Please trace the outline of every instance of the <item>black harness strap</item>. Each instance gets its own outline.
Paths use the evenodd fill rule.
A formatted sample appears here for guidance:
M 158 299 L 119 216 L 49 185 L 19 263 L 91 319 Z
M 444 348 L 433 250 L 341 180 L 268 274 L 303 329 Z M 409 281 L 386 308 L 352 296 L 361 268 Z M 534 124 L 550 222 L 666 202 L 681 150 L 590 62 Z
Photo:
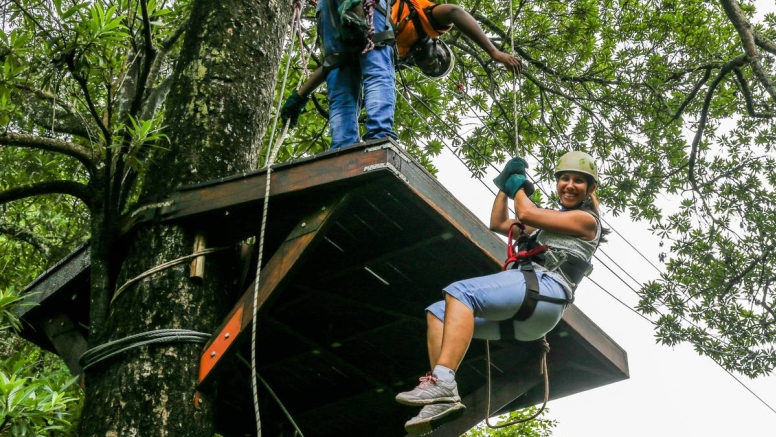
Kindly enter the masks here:
M 523 223 L 515 222 L 510 228 L 508 234 L 509 241 L 508 252 L 508 258 L 503 267 L 504 271 L 510 262 L 514 262 L 512 268 L 519 268 L 524 275 L 525 287 L 524 299 L 520 307 L 513 317 L 500 322 L 499 327 L 501 339 L 515 338 L 514 321 L 522 322 L 529 319 L 535 312 L 538 302 L 543 301 L 563 305 L 567 305 L 574 299 L 548 297 L 540 294 L 538 278 L 534 269 L 532 262 L 539 261 L 542 265 L 544 260 L 540 253 L 547 251 L 546 247 L 534 246 L 537 242 L 525 236 Z M 516 225 L 521 231 L 521 235 L 517 238 L 518 250 L 516 254 L 512 242 L 512 228 Z M 580 260 L 586 267 L 587 263 L 583 260 Z M 579 266 L 575 264 L 574 268 L 575 272 Z

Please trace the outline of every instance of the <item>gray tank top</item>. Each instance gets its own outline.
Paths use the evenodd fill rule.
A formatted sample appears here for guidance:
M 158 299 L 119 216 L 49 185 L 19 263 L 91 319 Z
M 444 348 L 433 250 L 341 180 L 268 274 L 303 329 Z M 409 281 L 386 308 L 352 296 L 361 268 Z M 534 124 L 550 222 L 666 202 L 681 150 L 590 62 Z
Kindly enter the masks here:
M 589 263 L 598 247 L 601 237 L 602 229 L 599 218 L 595 217 L 597 224 L 596 237 L 592 240 L 588 241 L 575 237 L 543 230 L 536 230 L 538 234 L 536 238 L 537 243 L 549 246 L 548 250 L 545 254 L 545 260 L 544 267 L 534 263 L 534 267 L 539 271 L 547 271 L 549 276 L 561 284 L 566 292 L 568 297 L 571 298 L 574 290 L 578 284 L 574 283 L 565 275 L 558 268 L 566 259 L 569 254 L 585 260 Z

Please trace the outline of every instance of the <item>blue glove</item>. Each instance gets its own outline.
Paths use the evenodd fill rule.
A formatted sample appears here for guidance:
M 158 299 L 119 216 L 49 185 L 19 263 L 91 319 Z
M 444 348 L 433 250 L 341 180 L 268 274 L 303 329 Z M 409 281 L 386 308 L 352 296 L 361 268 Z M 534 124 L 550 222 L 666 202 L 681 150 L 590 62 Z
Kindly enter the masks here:
M 510 159 L 505 166 L 504 170 L 493 180 L 494 184 L 502 191 L 507 192 L 505 185 L 510 176 L 517 174 L 525 174 L 525 170 L 528 166 L 527 162 L 523 159 L 519 157 Z
M 292 128 L 296 126 L 299 117 L 302 111 L 309 100 L 309 97 L 301 97 L 295 89 L 284 103 L 281 109 L 281 119 L 284 123 L 290 119 L 289 126 Z
M 527 196 L 531 196 L 535 190 L 535 188 L 532 182 L 530 182 L 524 174 L 514 174 L 506 180 L 504 192 L 511 198 L 514 198 L 517 192 L 522 188 Z

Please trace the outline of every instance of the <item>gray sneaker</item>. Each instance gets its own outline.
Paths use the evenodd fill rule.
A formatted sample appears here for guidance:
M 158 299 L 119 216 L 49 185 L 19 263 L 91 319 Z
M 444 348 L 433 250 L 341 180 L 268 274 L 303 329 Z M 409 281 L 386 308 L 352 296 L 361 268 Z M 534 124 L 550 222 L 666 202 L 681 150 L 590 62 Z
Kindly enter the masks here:
M 427 434 L 447 422 L 461 417 L 465 411 L 466 407 L 461 402 L 450 402 L 448 403 L 440 403 L 427 405 L 421 410 L 419 414 L 405 423 L 405 429 L 409 434 L 418 436 Z
M 457 389 L 456 381 L 448 382 L 441 381 L 430 372 L 425 376 L 420 378 L 420 384 L 413 390 L 401 393 L 396 396 L 396 400 L 399 404 L 414 406 L 420 406 L 439 403 L 449 403 L 460 402 L 461 399 Z

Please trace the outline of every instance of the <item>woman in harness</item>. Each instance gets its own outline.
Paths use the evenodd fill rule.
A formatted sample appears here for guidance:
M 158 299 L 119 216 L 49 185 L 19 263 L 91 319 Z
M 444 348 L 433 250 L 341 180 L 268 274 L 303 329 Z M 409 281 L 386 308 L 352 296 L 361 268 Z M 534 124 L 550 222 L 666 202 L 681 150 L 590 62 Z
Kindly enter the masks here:
M 494 182 L 500 190 L 496 197 L 491 214 L 490 229 L 507 236 L 519 225 L 522 236 L 517 240 L 531 243 L 515 254 L 510 245 L 510 260 L 515 264 L 496 274 L 459 281 L 444 288 L 445 299 L 427 307 L 427 343 L 431 370 L 414 390 L 397 394 L 396 399 L 401 404 L 423 407 L 419 414 L 404 424 L 408 433 L 419 435 L 428 433 L 443 423 L 461 416 L 465 408 L 458 393 L 455 374 L 473 338 L 493 340 L 510 337 L 523 341 L 537 340 L 553 329 L 560 320 L 566 307 L 573 299 L 573 292 L 579 282 L 590 270 L 589 262 L 595 252 L 604 232 L 599 220 L 598 203 L 595 192 L 599 176 L 592 156 L 575 150 L 562 156 L 555 169 L 556 188 L 561 204 L 561 211 L 539 208 L 529 198 L 534 189 L 525 176 L 526 162 L 520 158 L 511 159 Z M 517 220 L 509 218 L 508 199 L 513 199 Z M 527 233 L 535 243 L 528 241 Z

